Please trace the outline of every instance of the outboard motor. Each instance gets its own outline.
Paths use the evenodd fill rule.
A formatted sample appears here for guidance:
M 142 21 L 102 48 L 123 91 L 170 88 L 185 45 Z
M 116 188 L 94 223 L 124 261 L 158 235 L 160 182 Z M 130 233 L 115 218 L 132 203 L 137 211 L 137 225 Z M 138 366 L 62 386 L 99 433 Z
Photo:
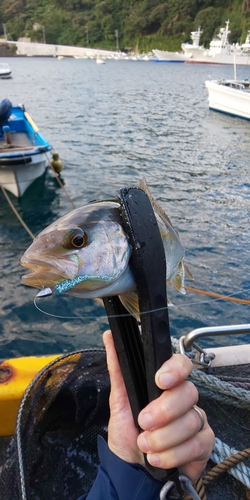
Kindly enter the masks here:
M 12 108 L 12 103 L 7 99 L 5 99 L 1 101 L 0 106 L 0 122 L 1 126 L 4 122 L 7 122 L 9 117 L 10 117 Z

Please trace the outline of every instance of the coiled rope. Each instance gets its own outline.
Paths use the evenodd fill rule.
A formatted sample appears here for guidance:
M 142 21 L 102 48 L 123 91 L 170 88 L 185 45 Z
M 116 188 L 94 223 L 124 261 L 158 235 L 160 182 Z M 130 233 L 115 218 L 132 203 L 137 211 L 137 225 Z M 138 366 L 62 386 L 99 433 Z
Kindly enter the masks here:
M 205 488 L 207 486 L 221 474 L 227 472 L 233 476 L 239 481 L 247 487 L 247 498 L 250 500 L 250 468 L 246 466 L 243 462 L 250 457 L 250 448 L 239 451 L 229 447 L 229 446 L 216 437 L 214 448 L 210 458 L 216 465 L 195 483 L 195 489 L 202 500 L 207 499 Z M 230 382 L 226 381 L 197 369 L 194 369 L 189 377 L 199 390 L 200 395 L 210 398 L 222 404 L 229 404 L 241 409 L 250 409 L 250 391 L 244 387 L 248 387 L 248 383 L 234 383 L 230 378 Z M 177 338 L 172 337 L 172 346 L 174 352 L 179 352 L 179 342 Z M 189 494 L 184 500 L 192 499 Z M 195 354 L 191 352 L 191 359 Z
M 209 396 L 218 401 L 225 404 L 231 404 L 238 407 L 243 408 L 250 408 L 250 391 L 240 387 L 236 387 L 231 383 L 223 381 L 216 377 L 205 373 L 200 370 L 194 369 L 191 374 L 190 378 L 195 384 L 198 387 L 200 395 Z
M 215 446 L 210 459 L 217 464 L 211 469 L 195 483 L 195 490 L 202 500 L 206 500 L 207 498 L 205 487 L 209 485 L 214 480 L 218 478 L 222 473 L 228 472 L 247 487 L 250 493 L 250 469 L 245 466 L 242 462 L 250 457 L 250 448 L 238 452 L 232 448 L 228 447 L 227 445 L 216 438 L 215 442 Z M 192 499 L 188 494 L 184 499 L 187 500 Z M 226 457 L 222 462 L 221 459 L 223 455 Z

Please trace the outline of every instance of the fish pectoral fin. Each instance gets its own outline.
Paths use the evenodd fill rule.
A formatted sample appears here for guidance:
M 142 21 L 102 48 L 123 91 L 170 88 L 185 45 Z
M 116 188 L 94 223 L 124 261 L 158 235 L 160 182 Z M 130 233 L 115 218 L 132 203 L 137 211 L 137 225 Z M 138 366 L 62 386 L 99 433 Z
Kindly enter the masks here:
M 194 278 L 192 274 L 186 264 L 187 263 L 184 263 L 184 267 L 185 273 L 190 280 L 194 280 Z
M 185 294 L 186 294 L 186 292 L 184 286 L 184 279 L 185 273 L 184 264 L 182 260 L 181 260 L 173 273 L 169 278 L 169 280 L 172 284 L 180 293 Z
M 130 292 L 119 295 L 119 298 L 121 302 L 126 309 L 131 315 L 135 317 L 137 321 L 140 321 L 139 306 L 138 296 L 137 292 L 131 291 L 133 292 Z

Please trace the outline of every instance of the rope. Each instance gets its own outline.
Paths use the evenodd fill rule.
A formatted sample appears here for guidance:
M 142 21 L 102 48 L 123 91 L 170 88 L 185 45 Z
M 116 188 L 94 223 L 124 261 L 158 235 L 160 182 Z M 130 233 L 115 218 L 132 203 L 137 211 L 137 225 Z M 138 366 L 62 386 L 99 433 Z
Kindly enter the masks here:
M 201 500 L 207 500 L 207 494 L 206 496 L 205 486 L 203 483 L 203 479 L 201 476 L 196 483 L 195 482 L 195 486 L 194 484 L 195 490 L 199 496 Z M 189 494 L 184 497 L 184 500 L 192 500 L 192 498 Z
M 1 188 L 4 195 L 7 201 L 18 219 L 30 236 L 33 240 L 35 237 L 33 233 L 32 233 L 21 217 L 15 208 L 6 192 L 6 191 L 2 185 L 1 184 Z
M 207 396 L 211 396 L 218 401 L 225 404 L 232 404 L 240 408 L 249 408 L 250 404 L 250 392 L 245 389 L 236 387 L 232 384 L 228 382 L 222 381 L 218 378 L 212 375 L 204 373 L 196 369 L 191 372 L 190 378 L 196 383 L 194 384 L 198 386 L 200 393 Z
M 235 450 L 216 438 L 215 441 L 215 446 L 210 458 L 216 465 L 201 478 L 196 482 L 195 487 L 196 491 L 202 500 L 207 499 L 205 488 L 207 486 L 221 474 L 227 472 L 233 476 L 239 481 L 245 485 L 247 489 L 247 494 L 246 498 L 250 500 L 250 469 L 242 462 L 250 457 L 250 447 L 240 451 Z M 240 408 L 250 409 L 250 392 L 242 386 L 238 387 L 234 384 L 211 375 L 196 369 L 191 373 L 190 378 L 198 388 L 199 392 L 205 396 L 216 400 L 221 404 L 230 404 Z M 172 344 L 174 352 L 178 351 L 178 339 L 172 338 Z M 191 496 L 186 496 L 184 500 L 190 500 Z
M 245 460 L 250 457 L 250 448 L 247 448 L 241 451 L 238 451 L 230 447 L 217 438 L 215 440 L 215 446 L 213 451 L 211 455 L 211 460 L 217 464 L 217 465 L 210 470 L 203 478 L 203 483 L 205 477 L 205 485 L 220 474 L 227 471 L 242 483 L 250 490 L 250 469 L 246 465 L 242 463 Z
M 195 483 L 195 490 L 202 500 L 206 500 L 207 498 L 205 487 L 209 485 L 214 480 L 218 478 L 222 473 L 228 472 L 245 485 L 248 489 L 247 495 L 249 495 L 250 481 L 250 469 L 244 465 L 246 464 L 240 463 L 250 457 L 250 448 L 238 452 L 231 448 L 217 438 L 215 440 L 215 447 L 210 458 L 217 464 Z M 221 463 L 220 451 L 226 457 Z M 189 500 L 193 497 L 185 496 L 185 500 Z M 250 496 L 246 497 L 250 499 Z
M 225 296 L 212 292 L 203 291 L 203 290 L 187 286 L 184 286 L 184 288 L 188 291 L 211 297 L 229 301 L 241 303 L 250 305 L 250 300 L 246 299 L 241 299 L 234 297 Z

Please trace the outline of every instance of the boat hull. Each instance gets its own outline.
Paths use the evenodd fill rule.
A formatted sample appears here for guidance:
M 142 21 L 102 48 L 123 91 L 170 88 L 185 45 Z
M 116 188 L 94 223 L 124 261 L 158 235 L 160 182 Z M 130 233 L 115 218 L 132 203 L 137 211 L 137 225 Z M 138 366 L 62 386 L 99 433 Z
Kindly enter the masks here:
M 218 54 L 213 56 L 205 55 L 195 55 L 191 58 L 186 59 L 185 63 L 188 64 L 207 64 L 228 65 L 232 65 L 236 64 L 238 66 L 244 66 L 249 65 L 250 61 L 250 60 L 249 56 L 245 55 L 236 55 L 234 58 L 234 54 Z
M 0 79 L 8 79 L 12 78 L 12 72 L 10 71 L 11 72 L 1 73 L 0 74 Z
M 2 165 L 0 157 L 0 185 L 17 197 L 21 197 L 33 182 L 38 178 L 43 175 L 48 165 L 48 160 L 44 153 L 31 155 L 26 157 L 28 161 L 24 164 L 24 158 L 16 158 L 16 164 L 12 164 L 6 160 L 2 159 Z
M 38 357 L 34 356 L 17 358 L 6 360 L 0 363 L 0 436 L 9 436 L 13 435 L 16 422 L 17 414 L 21 399 L 26 389 L 38 372 L 51 362 L 61 355 L 51 355 Z
M 250 120 L 250 91 L 244 90 L 239 89 L 241 88 L 233 88 L 217 81 L 206 81 L 205 84 L 208 91 L 209 110 L 210 109 L 224 113 Z
M 162 50 L 155 49 L 152 51 L 156 59 L 154 60 L 157 62 L 167 62 L 184 63 L 188 58 L 188 57 L 181 53 L 175 52 L 162 51 Z
M 12 77 L 12 72 L 8 64 L 6 63 L 0 63 L 0 79 L 7 79 Z

